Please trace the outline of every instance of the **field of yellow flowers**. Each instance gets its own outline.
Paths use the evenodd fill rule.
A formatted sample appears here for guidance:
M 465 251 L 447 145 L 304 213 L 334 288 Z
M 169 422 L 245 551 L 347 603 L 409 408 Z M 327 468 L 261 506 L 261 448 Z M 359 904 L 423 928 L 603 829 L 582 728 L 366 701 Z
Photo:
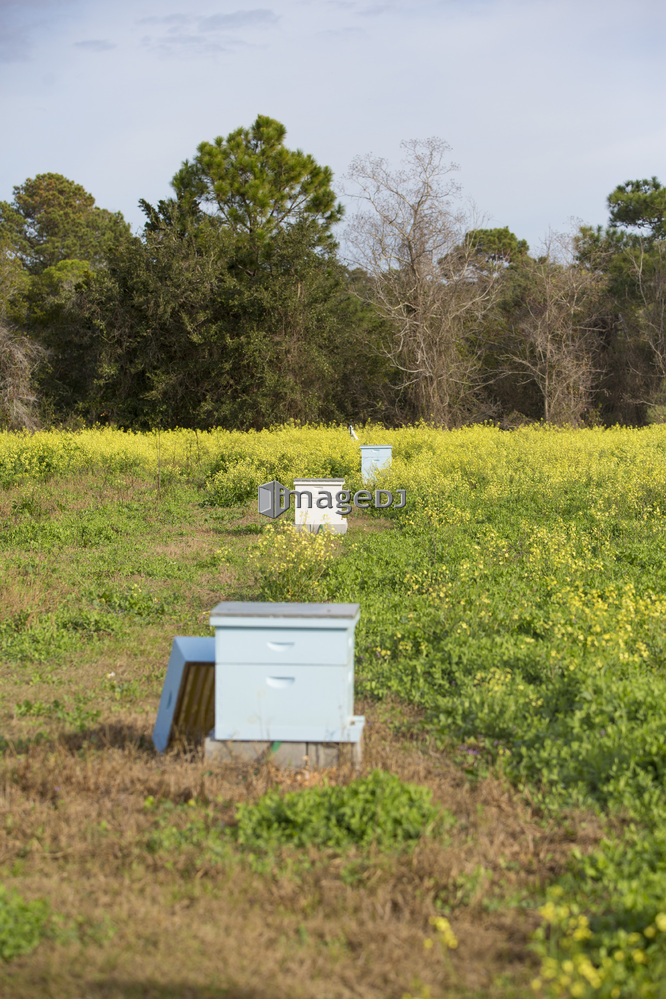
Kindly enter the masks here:
M 666 992 L 666 427 L 579 430 L 535 427 L 506 432 L 487 425 L 446 432 L 424 426 L 393 430 L 365 426 L 355 442 L 343 428 L 287 426 L 255 433 L 174 431 L 133 434 L 104 428 L 78 432 L 0 433 L 0 485 L 4 494 L 0 541 L 7 590 L 0 611 L 0 651 L 8 679 L 0 706 L 19 728 L 2 743 L 6 754 L 29 754 L 37 725 L 86 734 L 104 720 L 105 704 L 74 685 L 65 697 L 57 683 L 59 664 L 87 650 L 127 650 L 139 633 L 208 634 L 206 622 L 217 581 L 235 581 L 225 596 L 270 600 L 360 602 L 356 653 L 356 697 L 368 705 L 401 705 L 414 714 L 411 728 L 472 783 L 495 781 L 507 784 L 540 822 L 574 830 L 578 822 L 596 823 L 601 833 L 592 849 L 575 847 L 566 863 L 500 904 L 531 916 L 529 989 L 534 996 L 660 997 Z M 392 467 L 376 475 L 375 486 L 408 492 L 405 509 L 368 510 L 342 537 L 296 535 L 284 521 L 262 524 L 256 512 L 257 485 L 275 478 L 291 489 L 295 478 L 338 477 L 353 491 L 361 488 L 359 444 L 392 444 Z M 128 667 L 121 681 L 110 670 L 99 686 L 120 705 L 156 704 L 163 668 L 139 675 Z M 3 956 L 3 912 L 23 914 L 26 945 L 4 955 L 32 954 L 46 920 L 29 903 L 0 894 L 0 963 Z M 462 941 L 451 896 L 440 895 L 429 919 L 439 929 L 444 965 Z M 65 553 L 79 565 L 61 599 L 50 601 L 47 571 L 56 575 Z M 204 522 L 218 531 L 213 545 L 191 560 L 186 547 Z M 451 979 L 444 994 L 422 977 L 390 995 L 457 995 Z M 154 797 L 146 815 L 163 831 L 149 842 L 175 852 Z M 499 907 L 490 886 L 482 869 L 475 906 Z M 472 996 L 526 995 L 495 979 Z M 211 851 L 205 819 L 190 834 Z M 396 791 L 395 810 L 408 809 Z

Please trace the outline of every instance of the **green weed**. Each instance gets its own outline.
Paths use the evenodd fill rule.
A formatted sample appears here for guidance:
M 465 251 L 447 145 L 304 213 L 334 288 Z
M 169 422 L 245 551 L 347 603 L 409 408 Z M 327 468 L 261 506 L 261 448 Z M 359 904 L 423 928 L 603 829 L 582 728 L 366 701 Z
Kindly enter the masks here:
M 7 962 L 18 956 L 28 954 L 35 949 L 42 939 L 49 933 L 50 909 L 45 902 L 38 900 L 27 902 L 19 895 L 0 885 L 0 960 Z
M 50 718 L 68 726 L 72 726 L 78 731 L 85 731 L 100 718 L 101 711 L 88 708 L 88 700 L 85 696 L 77 695 L 73 704 L 67 706 L 57 699 L 48 704 L 40 701 L 34 702 L 27 699 L 14 706 L 14 712 L 17 717 Z
M 242 848 L 263 849 L 280 844 L 304 847 L 309 845 L 342 849 L 354 845 L 367 848 L 371 843 L 386 850 L 412 843 L 453 823 L 452 817 L 433 805 L 431 791 L 419 786 L 406 784 L 387 772 L 376 771 L 367 777 L 359 779 L 346 786 L 322 786 L 282 795 L 276 791 L 268 792 L 257 804 L 242 804 L 237 807 L 237 825 L 233 830 L 234 839 Z

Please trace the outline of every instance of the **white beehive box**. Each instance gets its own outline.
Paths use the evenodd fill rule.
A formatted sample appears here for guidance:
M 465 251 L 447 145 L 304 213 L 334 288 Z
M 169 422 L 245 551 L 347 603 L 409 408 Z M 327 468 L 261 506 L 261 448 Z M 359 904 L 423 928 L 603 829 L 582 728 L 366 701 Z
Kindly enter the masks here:
M 353 715 L 354 673 L 354 632 L 360 613 L 358 604 L 330 604 L 223 602 L 211 611 L 210 623 L 215 629 L 215 740 L 318 742 L 359 742 L 365 718 Z
M 339 505 L 336 500 L 336 496 L 344 487 L 344 479 L 300 479 L 294 481 L 294 491 L 302 495 L 300 507 L 296 502 L 297 497 L 294 497 L 295 519 L 295 525 L 302 530 L 314 532 L 318 531 L 322 525 L 334 533 L 344 534 L 347 530 L 347 522 L 344 515 L 336 513 L 336 509 Z M 317 506 L 317 499 L 331 496 L 332 508 Z M 322 498 L 321 503 L 326 502 Z
M 360 446 L 361 454 L 361 472 L 363 480 L 370 480 L 377 471 L 387 468 L 391 465 L 392 457 L 392 445 L 374 445 L 372 446 Z

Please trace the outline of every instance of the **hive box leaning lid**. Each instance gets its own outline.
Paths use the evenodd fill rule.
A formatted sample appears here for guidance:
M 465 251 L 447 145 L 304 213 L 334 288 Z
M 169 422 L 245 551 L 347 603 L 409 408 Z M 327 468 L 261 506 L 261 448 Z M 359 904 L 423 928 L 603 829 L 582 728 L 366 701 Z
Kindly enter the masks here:
M 153 742 L 159 753 L 164 752 L 174 736 L 181 736 L 187 739 L 200 740 L 209 734 L 215 723 L 215 640 L 211 637 L 174 637 L 153 734 Z
M 210 613 L 210 625 L 214 627 L 244 627 L 256 625 L 258 627 L 284 627 L 282 626 L 313 628 L 347 628 L 358 621 L 360 616 L 359 604 L 329 603 L 269 602 L 220 602 Z

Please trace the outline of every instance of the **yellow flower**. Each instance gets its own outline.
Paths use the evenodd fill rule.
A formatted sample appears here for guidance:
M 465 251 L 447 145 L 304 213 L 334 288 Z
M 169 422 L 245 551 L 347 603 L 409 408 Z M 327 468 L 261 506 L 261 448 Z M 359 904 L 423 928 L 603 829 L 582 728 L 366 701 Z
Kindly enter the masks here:
M 441 943 L 446 947 L 450 949 L 456 949 L 458 946 L 458 941 L 454 933 L 448 920 L 444 917 L 431 918 L 431 922 L 439 934 Z

